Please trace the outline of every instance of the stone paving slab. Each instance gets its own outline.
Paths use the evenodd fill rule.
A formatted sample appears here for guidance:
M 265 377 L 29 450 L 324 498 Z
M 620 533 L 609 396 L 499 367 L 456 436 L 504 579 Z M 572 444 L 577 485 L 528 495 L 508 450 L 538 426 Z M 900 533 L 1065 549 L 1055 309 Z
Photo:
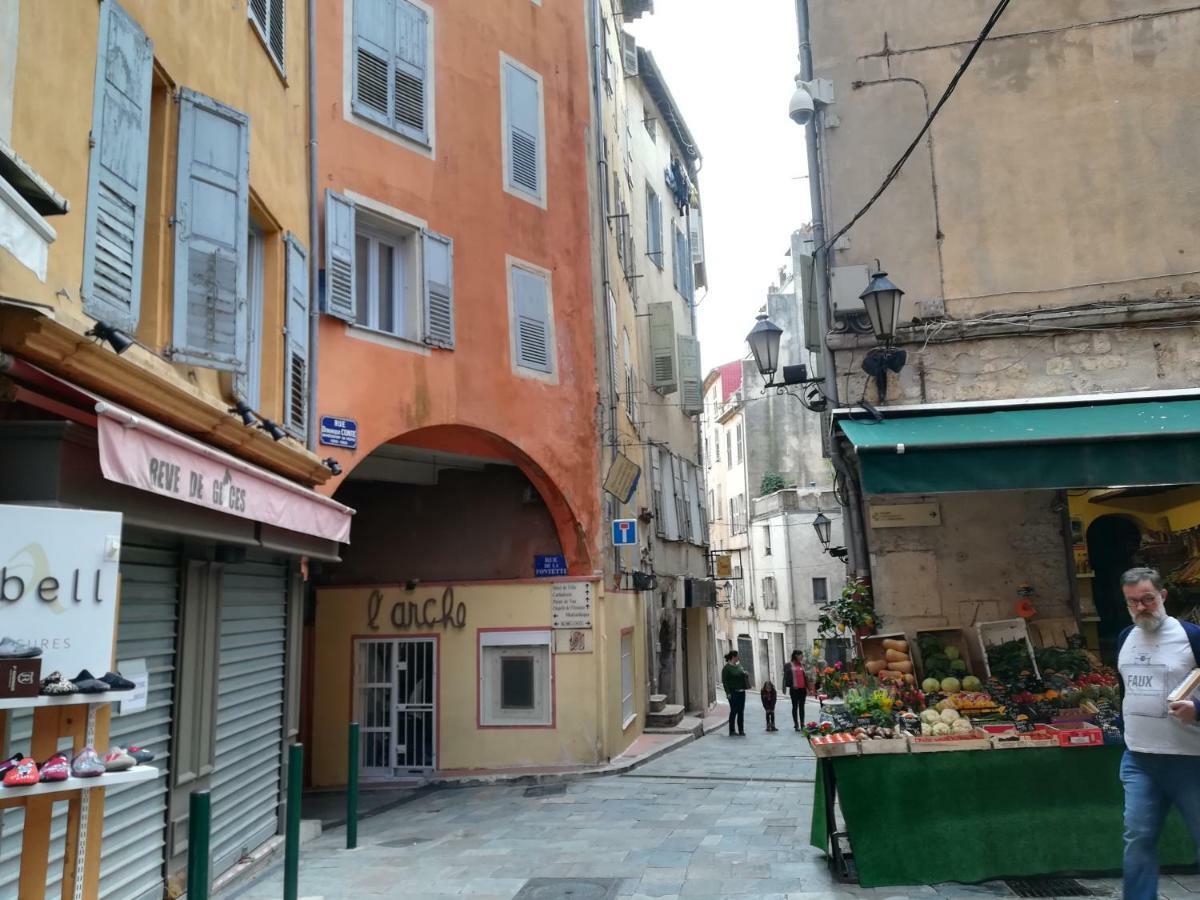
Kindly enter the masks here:
M 333 828 L 302 849 L 299 895 L 310 900 L 347 900 L 364 897 L 419 898 L 516 898 L 539 879 L 610 879 L 616 898 L 717 897 L 793 900 L 909 900 L 935 898 L 958 900 L 1016 896 L 1003 883 L 872 888 L 834 883 L 822 853 L 808 845 L 815 764 L 806 742 L 790 729 L 765 734 L 761 707 L 747 704 L 747 738 L 730 738 L 720 731 L 686 745 L 632 772 L 566 783 L 561 795 L 527 796 L 522 785 L 496 784 L 437 790 L 359 823 L 359 849 L 344 850 L 345 829 Z M 252 883 L 215 894 L 224 900 L 279 900 L 282 895 L 282 868 L 279 864 Z M 1200 874 L 1163 879 L 1161 895 L 1168 900 L 1200 900 Z M 1095 879 L 1084 882 L 1097 896 L 1115 898 L 1121 891 L 1117 879 Z M 587 892 L 565 893 L 561 897 L 586 898 Z

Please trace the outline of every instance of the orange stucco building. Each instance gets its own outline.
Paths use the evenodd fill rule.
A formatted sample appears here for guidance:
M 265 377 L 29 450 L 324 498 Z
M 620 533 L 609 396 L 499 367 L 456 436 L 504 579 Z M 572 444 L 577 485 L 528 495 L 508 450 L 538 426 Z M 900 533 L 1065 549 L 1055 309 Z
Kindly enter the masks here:
M 600 577 L 601 500 L 589 185 L 592 89 L 586 4 L 525 0 L 330 0 L 318 7 L 318 176 L 324 248 L 316 414 L 355 423 L 357 447 L 322 447 L 343 469 L 333 495 L 357 510 L 355 537 L 339 562 L 316 571 L 316 607 L 310 634 L 312 687 L 306 706 L 323 726 L 312 730 L 312 781 L 339 784 L 345 777 L 345 725 L 354 717 L 363 725 L 362 774 L 383 779 L 427 772 L 600 762 L 619 753 L 641 730 L 627 715 L 642 627 L 628 598 L 606 599 Z M 572 630 L 565 629 L 564 604 L 575 604 Z

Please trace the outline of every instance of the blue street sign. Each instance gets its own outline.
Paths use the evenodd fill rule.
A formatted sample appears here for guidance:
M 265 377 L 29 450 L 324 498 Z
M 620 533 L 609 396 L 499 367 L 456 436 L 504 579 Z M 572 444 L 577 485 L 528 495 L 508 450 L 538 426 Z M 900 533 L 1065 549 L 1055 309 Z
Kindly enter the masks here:
M 638 543 L 637 528 L 637 519 L 619 519 L 613 521 L 613 546 L 635 545 Z
M 534 555 L 535 577 L 559 577 L 568 575 L 567 566 L 564 555 Z
M 356 449 L 358 445 L 357 432 L 357 424 L 355 420 L 326 416 L 322 416 L 320 423 L 319 443 L 323 445 L 351 449 Z

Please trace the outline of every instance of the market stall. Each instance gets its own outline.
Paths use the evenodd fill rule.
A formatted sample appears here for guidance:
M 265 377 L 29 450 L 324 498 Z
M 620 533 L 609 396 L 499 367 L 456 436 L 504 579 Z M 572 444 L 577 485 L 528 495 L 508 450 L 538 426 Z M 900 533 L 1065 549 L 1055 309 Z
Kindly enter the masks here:
M 855 662 L 823 671 L 821 721 L 807 723 L 805 731 L 818 758 L 817 792 L 811 842 L 827 853 L 838 876 L 869 886 L 981 881 L 989 878 L 1120 871 L 1122 849 L 1122 789 L 1117 775 L 1122 747 L 1117 676 L 1074 636 L 1065 646 L 1033 646 L 1023 617 L 964 628 L 937 628 L 908 635 L 898 632 L 861 637 Z M 1192 863 L 1197 855 L 1181 822 L 1173 816 L 1163 843 L 1163 864 Z

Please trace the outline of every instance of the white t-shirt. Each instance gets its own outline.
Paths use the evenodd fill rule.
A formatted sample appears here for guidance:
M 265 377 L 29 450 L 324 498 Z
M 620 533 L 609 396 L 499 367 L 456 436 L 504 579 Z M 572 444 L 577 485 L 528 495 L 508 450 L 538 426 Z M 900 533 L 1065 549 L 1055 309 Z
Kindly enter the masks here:
M 1169 616 L 1156 632 L 1134 627 L 1121 650 L 1118 665 L 1125 690 L 1122 711 L 1125 729 L 1125 744 L 1130 751 L 1150 753 L 1200 755 L 1200 726 L 1185 724 L 1170 716 L 1167 697 L 1197 665 L 1187 634 L 1177 619 Z

